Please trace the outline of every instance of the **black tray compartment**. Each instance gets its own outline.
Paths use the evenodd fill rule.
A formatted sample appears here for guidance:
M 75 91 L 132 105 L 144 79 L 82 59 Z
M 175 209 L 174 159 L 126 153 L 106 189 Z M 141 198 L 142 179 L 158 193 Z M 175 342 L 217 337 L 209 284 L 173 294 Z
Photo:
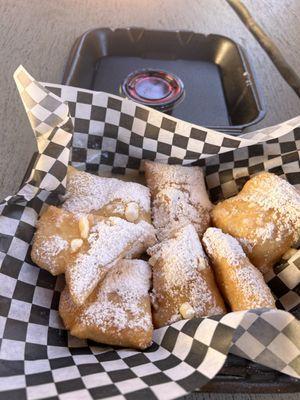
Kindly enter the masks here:
M 241 133 L 242 129 L 258 122 L 264 117 L 265 113 L 262 107 L 252 73 L 244 51 L 240 46 L 227 37 L 211 34 L 207 36 L 199 33 L 147 30 L 140 28 L 117 29 L 99 28 L 87 32 L 77 39 L 70 53 L 65 69 L 62 83 L 68 85 L 120 95 L 120 86 L 128 74 L 141 68 L 166 70 L 178 76 L 184 83 L 186 94 L 184 100 L 171 111 L 173 116 L 193 123 L 236 135 Z

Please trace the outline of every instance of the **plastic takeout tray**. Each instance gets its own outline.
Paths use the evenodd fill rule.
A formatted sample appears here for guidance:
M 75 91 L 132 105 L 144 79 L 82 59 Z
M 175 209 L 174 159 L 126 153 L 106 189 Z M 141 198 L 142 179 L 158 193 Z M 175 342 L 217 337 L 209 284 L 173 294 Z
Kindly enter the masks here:
M 183 81 L 185 88 L 185 99 L 172 110 L 173 116 L 193 123 L 237 135 L 241 133 L 243 129 L 261 120 L 265 114 L 260 101 L 253 75 L 243 49 L 232 40 L 223 36 L 211 34 L 206 36 L 201 33 L 147 30 L 140 28 L 117 29 L 99 28 L 87 32 L 77 39 L 71 50 L 64 72 L 62 83 L 68 85 L 120 95 L 120 86 L 128 74 L 142 68 L 151 69 L 161 69 L 175 74 Z

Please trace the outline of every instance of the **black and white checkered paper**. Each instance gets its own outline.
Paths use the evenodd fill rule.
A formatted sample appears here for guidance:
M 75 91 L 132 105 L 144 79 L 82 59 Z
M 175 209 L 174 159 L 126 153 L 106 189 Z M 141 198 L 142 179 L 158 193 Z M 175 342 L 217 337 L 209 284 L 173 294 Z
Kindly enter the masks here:
M 33 264 L 30 258 L 30 246 L 37 219 L 45 204 L 56 204 L 58 194 L 64 190 L 68 162 L 80 169 L 104 175 L 115 174 L 138 175 L 142 167 L 141 159 L 150 159 L 168 163 L 197 164 L 205 168 L 208 190 L 215 201 L 235 194 L 250 176 L 261 170 L 267 170 L 284 177 L 295 186 L 300 186 L 299 158 L 300 140 L 300 117 L 276 126 L 239 137 L 233 137 L 185 122 L 116 96 L 69 87 L 38 83 L 20 66 L 14 77 L 38 144 L 39 153 L 29 179 L 17 194 L 6 199 L 0 207 L 0 397 L 20 399 L 74 399 L 78 400 L 95 399 L 173 399 L 184 395 L 204 385 L 220 371 L 229 352 L 265 365 L 296 378 L 300 378 L 300 325 L 295 315 L 299 314 L 300 250 L 289 260 L 275 268 L 268 282 L 277 300 L 278 310 L 255 310 L 231 313 L 222 316 L 181 321 L 155 331 L 152 346 L 144 352 L 127 349 L 116 349 L 71 337 L 62 324 L 57 312 L 60 292 L 64 284 L 62 277 L 57 278 Z

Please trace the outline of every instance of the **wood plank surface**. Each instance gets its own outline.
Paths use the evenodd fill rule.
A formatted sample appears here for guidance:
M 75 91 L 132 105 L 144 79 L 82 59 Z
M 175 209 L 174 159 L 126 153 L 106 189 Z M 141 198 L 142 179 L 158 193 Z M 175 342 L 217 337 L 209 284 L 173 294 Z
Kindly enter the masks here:
M 69 51 L 75 39 L 88 29 L 107 26 L 115 28 L 120 27 L 137 26 L 155 29 L 178 30 L 192 30 L 197 32 L 222 34 L 233 39 L 245 48 L 259 85 L 267 110 L 267 116 L 259 125 L 259 127 L 275 124 L 283 120 L 296 116 L 300 110 L 300 100 L 282 78 L 266 55 L 225 0 L 30 0 L 0 0 L 0 65 L 1 69 L 0 80 L 0 198 L 13 193 L 18 188 L 30 159 L 36 147 L 32 133 L 12 78 L 12 74 L 19 64 L 23 64 L 33 76 L 39 80 L 57 83 L 61 81 L 64 65 Z M 290 63 L 300 74 L 300 0 L 245 0 L 244 2 L 252 14 L 281 49 Z M 299 395 L 242 395 L 202 394 L 196 393 L 186 398 L 190 400 L 231 400 L 235 399 L 246 400 L 291 400 L 300 399 Z
M 23 173 L 35 148 L 35 144 L 12 78 L 13 71 L 21 62 L 39 81 L 60 82 L 66 58 L 70 48 L 76 38 L 85 31 L 94 27 L 108 26 L 113 27 L 142 26 L 147 28 L 177 30 L 192 30 L 205 33 L 217 33 L 231 37 L 245 48 L 256 75 L 267 109 L 267 115 L 259 126 L 268 126 L 297 115 L 300 109 L 300 101 L 291 89 L 281 77 L 266 55 L 229 6 L 224 0 L 56 0 L 33 0 L 29 1 L 15 0 L 6 1 L 2 0 L 0 4 L 0 33 L 1 37 L 0 60 L 1 71 L 0 80 L 0 117 L 1 125 L 0 148 L 0 198 L 13 193 L 21 182 Z M 274 0 L 277 4 L 276 9 L 271 7 L 272 0 L 246 0 L 247 4 L 256 17 L 260 18 L 277 41 L 279 46 L 285 48 L 286 53 L 299 68 L 294 51 L 299 53 L 300 45 L 296 46 L 296 39 L 300 37 L 297 12 L 299 1 Z M 264 13 L 268 16 L 263 20 Z M 281 28 L 284 34 L 280 36 Z
M 273 40 L 280 49 L 283 55 L 299 76 L 300 76 L 300 0 L 263 0 L 257 8 L 259 0 L 243 0 L 244 5 L 246 6 L 256 21 Z

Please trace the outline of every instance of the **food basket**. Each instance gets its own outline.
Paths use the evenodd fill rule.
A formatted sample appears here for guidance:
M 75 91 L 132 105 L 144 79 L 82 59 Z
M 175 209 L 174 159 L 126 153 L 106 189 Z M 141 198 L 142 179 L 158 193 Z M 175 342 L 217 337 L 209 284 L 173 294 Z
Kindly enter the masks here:
M 221 316 L 179 321 L 170 326 L 155 330 L 152 346 L 144 352 L 128 349 L 112 348 L 72 337 L 64 328 L 57 312 L 60 292 L 64 284 L 63 279 L 54 277 L 34 265 L 30 258 L 30 246 L 37 218 L 47 204 L 60 204 L 59 195 L 64 192 L 68 162 L 79 169 L 107 176 L 124 176 L 132 180 L 142 181 L 141 160 L 148 159 L 169 163 L 201 165 L 205 172 L 207 187 L 213 202 L 236 194 L 250 176 L 264 169 L 283 177 L 297 187 L 300 183 L 299 161 L 300 121 L 298 117 L 278 125 L 238 137 L 233 137 L 180 120 L 114 95 L 64 86 L 38 83 L 22 66 L 13 75 L 37 141 L 38 153 L 28 178 L 17 194 L 9 197 L 0 206 L 0 231 L 1 349 L 0 358 L 2 390 L 4 396 L 21 399 L 62 398 L 69 396 L 78 399 L 104 398 L 145 399 L 174 399 L 196 390 L 215 391 L 219 385 L 222 391 L 298 391 L 300 370 L 299 327 L 299 253 L 276 267 L 267 280 L 277 301 L 277 310 L 262 309 L 230 313 Z M 272 384 L 274 377 L 279 380 Z

